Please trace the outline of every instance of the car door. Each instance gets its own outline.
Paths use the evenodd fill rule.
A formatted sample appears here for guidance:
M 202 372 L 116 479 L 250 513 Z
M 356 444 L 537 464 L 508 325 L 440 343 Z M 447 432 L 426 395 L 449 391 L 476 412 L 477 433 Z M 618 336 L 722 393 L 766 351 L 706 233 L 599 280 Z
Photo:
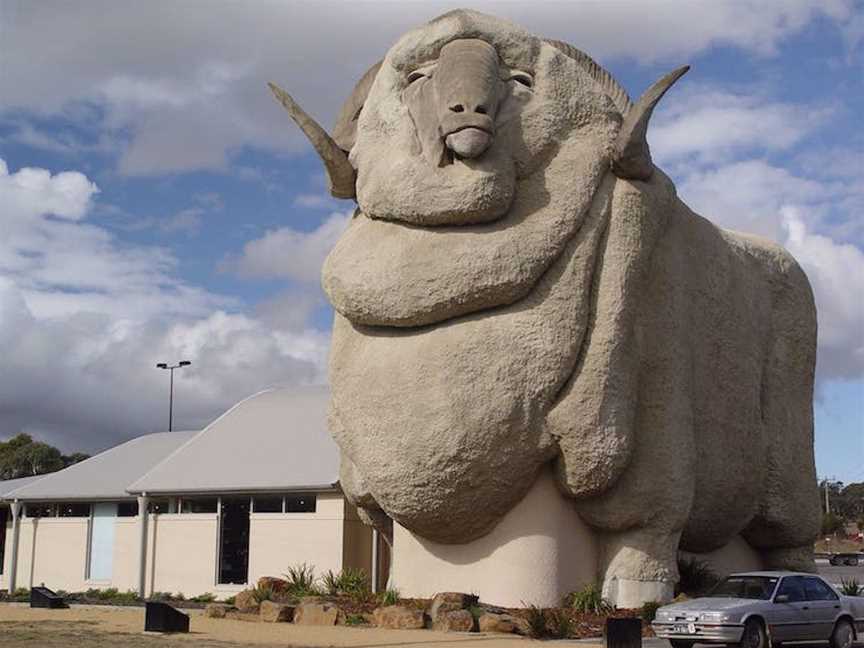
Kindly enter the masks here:
M 805 576 L 804 581 L 805 593 L 809 604 L 807 612 L 810 619 L 812 639 L 817 640 L 828 640 L 833 630 L 835 619 L 840 609 L 840 603 L 839 596 L 821 578 L 814 576 Z
M 807 601 L 803 577 L 799 576 L 786 576 L 782 580 L 774 597 L 774 601 L 766 615 L 770 630 L 772 640 L 782 642 L 809 640 L 810 634 L 809 602 Z

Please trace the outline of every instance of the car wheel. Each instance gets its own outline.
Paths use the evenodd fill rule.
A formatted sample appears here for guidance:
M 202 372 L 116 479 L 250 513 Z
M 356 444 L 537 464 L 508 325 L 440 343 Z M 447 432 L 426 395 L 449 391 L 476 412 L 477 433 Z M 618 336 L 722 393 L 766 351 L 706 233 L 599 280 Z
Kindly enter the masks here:
M 845 561 L 846 566 L 857 566 L 859 561 L 857 558 L 850 558 Z
M 829 563 L 833 566 L 841 566 L 842 564 L 842 560 L 838 558 L 834 557 L 833 557 L 829 559 Z
M 672 647 L 673 648 L 692 648 L 695 642 L 693 641 L 683 640 L 677 639 L 673 639 L 669 641 Z
M 831 648 L 851 648 L 854 640 L 854 631 L 850 622 L 845 619 L 841 619 L 836 623 L 832 633 L 830 642 Z
M 768 642 L 765 628 L 762 622 L 756 619 L 751 619 L 746 622 L 742 636 L 741 643 L 741 648 L 768 648 Z M 848 648 L 844 646 L 843 648 Z

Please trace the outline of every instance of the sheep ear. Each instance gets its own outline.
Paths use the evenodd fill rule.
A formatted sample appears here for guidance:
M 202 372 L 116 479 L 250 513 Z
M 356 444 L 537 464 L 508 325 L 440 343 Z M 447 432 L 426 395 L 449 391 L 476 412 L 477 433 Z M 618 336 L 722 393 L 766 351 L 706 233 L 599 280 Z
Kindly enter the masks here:
M 638 101 L 626 114 L 617 138 L 612 163 L 612 169 L 616 176 L 627 179 L 640 180 L 647 180 L 653 172 L 653 165 L 648 144 L 646 139 L 648 123 L 656 105 L 670 87 L 689 70 L 691 66 L 683 66 L 666 75 L 649 88 Z
M 379 61 L 367 70 L 355 86 L 353 91 L 342 107 L 332 132 L 332 137 L 342 150 L 349 151 L 353 148 L 356 138 L 358 118 L 383 61 Z
M 290 95 L 273 83 L 268 83 L 270 89 L 309 140 L 321 158 L 326 168 L 330 193 L 337 198 L 351 199 L 355 197 L 355 190 L 356 174 L 345 153 L 322 127 L 303 110 L 293 99 Z

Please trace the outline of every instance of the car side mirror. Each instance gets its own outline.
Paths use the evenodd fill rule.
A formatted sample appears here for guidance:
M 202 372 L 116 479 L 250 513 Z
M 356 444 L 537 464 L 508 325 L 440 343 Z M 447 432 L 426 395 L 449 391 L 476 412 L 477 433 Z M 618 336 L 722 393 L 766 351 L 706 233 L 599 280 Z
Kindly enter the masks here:
M 790 599 L 789 595 L 787 594 L 780 594 L 775 597 L 774 602 L 777 603 L 788 603 Z

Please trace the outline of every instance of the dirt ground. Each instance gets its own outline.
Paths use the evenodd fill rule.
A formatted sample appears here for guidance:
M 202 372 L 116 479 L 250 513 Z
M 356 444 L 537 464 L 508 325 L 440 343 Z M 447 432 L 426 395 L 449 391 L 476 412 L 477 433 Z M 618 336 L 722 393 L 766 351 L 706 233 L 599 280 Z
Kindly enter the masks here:
M 191 612 L 191 632 L 186 635 L 166 635 L 144 634 L 144 609 L 77 606 L 64 610 L 39 610 L 16 604 L 0 604 L 0 644 L 5 648 L 192 648 L 292 648 L 394 648 L 404 646 L 411 648 L 528 648 L 549 644 L 520 637 L 485 634 L 450 634 L 407 630 L 399 631 L 370 628 L 295 626 L 291 624 L 270 624 L 206 618 L 196 611 Z M 601 644 L 596 645 L 566 641 L 555 641 L 556 645 L 599 648 Z

